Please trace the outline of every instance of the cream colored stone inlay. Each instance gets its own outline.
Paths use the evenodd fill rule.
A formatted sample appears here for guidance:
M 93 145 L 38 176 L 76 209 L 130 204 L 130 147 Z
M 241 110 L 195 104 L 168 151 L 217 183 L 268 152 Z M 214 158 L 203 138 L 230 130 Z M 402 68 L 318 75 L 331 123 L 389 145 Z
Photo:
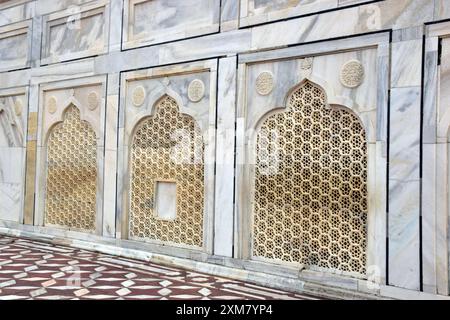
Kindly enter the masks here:
M 190 82 L 188 89 L 188 97 L 190 101 L 194 102 L 198 102 L 203 99 L 205 92 L 205 87 L 204 82 L 198 79 L 196 79 Z
M 361 85 L 364 79 L 364 66 L 357 60 L 351 60 L 346 63 L 342 67 L 340 76 L 341 82 L 345 87 L 351 88 L 355 88 Z
M 54 114 L 57 110 L 57 101 L 56 97 L 52 96 L 48 99 L 47 104 L 47 109 L 50 114 Z
M 95 110 L 98 106 L 99 102 L 99 98 L 97 93 L 93 91 L 88 94 L 88 107 L 91 111 Z
M 367 197 L 367 146 L 364 129 L 357 117 L 343 109 L 328 108 L 324 91 L 308 81 L 293 93 L 288 102 L 288 111 L 274 114 L 264 121 L 257 137 L 257 154 L 254 185 L 253 232 L 253 255 L 273 261 L 296 263 L 361 274 L 366 273 L 366 249 L 368 204 Z
M 259 74 L 256 80 L 256 89 L 257 93 L 264 96 L 269 94 L 272 92 L 274 85 L 274 79 L 272 73 L 267 71 L 264 71 Z
M 145 100 L 146 96 L 146 92 L 144 88 L 145 87 L 139 86 L 133 90 L 132 97 L 132 102 L 134 106 L 138 107 L 142 106 Z
M 192 117 L 179 112 L 179 108 L 175 100 L 166 95 L 157 105 L 154 115 L 144 119 L 138 124 L 131 143 L 130 168 L 131 173 L 130 182 L 131 187 L 130 200 L 129 229 L 130 237 L 155 240 L 199 247 L 203 245 L 204 177 L 204 167 L 203 163 L 204 145 L 200 128 Z M 156 209 L 155 197 L 157 181 L 170 181 L 176 184 L 176 215 L 173 220 L 166 220 L 160 219 L 155 211 Z M 164 216 L 169 212 L 161 213 L 159 215 Z
M 19 98 L 18 97 L 15 101 L 14 106 L 14 111 L 16 115 L 17 116 L 21 116 L 22 114 L 23 107 L 23 103 L 21 99 Z
M 47 144 L 47 166 L 45 212 L 45 223 L 48 224 L 89 231 L 95 231 L 96 211 L 97 167 L 97 151 L 96 134 L 87 122 L 80 120 L 80 111 L 74 106 L 70 106 L 65 112 L 63 122 L 56 125 L 50 133 Z

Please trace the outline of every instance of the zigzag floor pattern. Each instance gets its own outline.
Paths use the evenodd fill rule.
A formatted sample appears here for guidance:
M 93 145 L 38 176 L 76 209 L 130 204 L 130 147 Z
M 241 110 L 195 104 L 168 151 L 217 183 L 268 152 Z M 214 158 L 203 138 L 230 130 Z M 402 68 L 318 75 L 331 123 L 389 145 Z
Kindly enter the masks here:
M 60 299 L 71 300 L 76 299 L 131 300 L 202 300 L 245 300 L 249 299 L 258 300 L 291 299 L 302 300 L 315 298 L 305 295 L 301 295 L 257 286 L 252 284 L 155 264 L 132 259 L 124 258 L 21 238 L 0 235 L 0 300 L 31 299 Z

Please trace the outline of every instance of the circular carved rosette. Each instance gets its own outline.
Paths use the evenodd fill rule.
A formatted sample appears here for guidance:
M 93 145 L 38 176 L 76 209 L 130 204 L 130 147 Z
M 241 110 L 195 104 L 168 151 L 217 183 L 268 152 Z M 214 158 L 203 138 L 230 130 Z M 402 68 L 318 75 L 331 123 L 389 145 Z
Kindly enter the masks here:
M 343 86 L 350 88 L 355 88 L 361 85 L 364 79 L 365 70 L 363 66 L 360 61 L 356 60 L 351 60 L 344 64 L 341 70 L 340 79 Z
M 300 73 L 302 76 L 303 77 L 308 77 L 310 76 L 312 72 L 313 62 L 313 58 L 309 57 L 310 58 L 305 58 L 301 60 L 300 69 Z
M 139 107 L 143 105 L 146 97 L 146 92 L 144 88 L 145 87 L 139 86 L 133 90 L 132 97 L 132 102 L 135 107 Z
M 94 110 L 98 107 L 99 103 L 99 98 L 97 93 L 95 92 L 90 92 L 88 96 L 88 106 L 89 110 L 93 111 Z
M 188 89 L 188 97 L 190 101 L 194 102 L 198 102 L 202 100 L 205 94 L 205 87 L 204 82 L 198 79 L 196 79 L 190 82 Z
M 271 93 L 274 87 L 274 78 L 271 72 L 265 71 L 259 74 L 256 80 L 256 89 L 257 93 L 263 96 L 267 95 Z
M 54 114 L 57 110 L 57 101 L 56 97 L 53 96 L 49 98 L 47 102 L 47 109 L 50 114 Z
M 14 109 L 15 115 L 19 117 L 20 116 L 22 115 L 23 105 L 23 103 L 21 99 L 19 98 L 15 101 L 14 105 Z

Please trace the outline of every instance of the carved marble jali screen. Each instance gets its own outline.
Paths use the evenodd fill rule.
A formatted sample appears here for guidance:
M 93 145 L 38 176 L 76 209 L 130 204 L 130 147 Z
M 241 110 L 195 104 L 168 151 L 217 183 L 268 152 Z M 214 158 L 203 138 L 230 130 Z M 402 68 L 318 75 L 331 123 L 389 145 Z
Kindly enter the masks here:
M 253 253 L 255 257 L 278 262 L 299 263 L 306 265 L 362 274 L 366 273 L 366 249 L 368 204 L 367 197 L 367 145 L 364 128 L 357 117 L 343 108 L 328 107 L 324 90 L 307 81 L 291 95 L 288 101 L 287 111 L 273 114 L 264 121 L 256 138 L 256 162 L 254 182 L 253 228 Z
M 48 224 L 89 231 L 95 231 L 96 211 L 97 161 L 97 148 L 96 133 L 88 123 L 80 119 L 80 112 L 78 108 L 72 105 L 64 112 L 63 121 L 55 125 L 49 135 L 47 143 L 47 166 L 45 212 L 45 223 Z
M 131 238 L 147 239 L 183 245 L 199 247 L 203 246 L 204 177 L 204 166 L 203 162 L 204 146 L 201 130 L 192 117 L 179 112 L 179 107 L 174 99 L 165 95 L 156 105 L 154 115 L 145 118 L 139 122 L 134 132 L 130 148 L 131 191 L 130 198 L 129 231 Z M 158 182 L 170 183 L 176 186 L 176 199 L 167 199 L 174 201 L 176 209 L 175 217 L 171 219 L 165 219 L 161 217 L 164 213 L 158 213 L 156 206 L 158 195 L 156 191 Z

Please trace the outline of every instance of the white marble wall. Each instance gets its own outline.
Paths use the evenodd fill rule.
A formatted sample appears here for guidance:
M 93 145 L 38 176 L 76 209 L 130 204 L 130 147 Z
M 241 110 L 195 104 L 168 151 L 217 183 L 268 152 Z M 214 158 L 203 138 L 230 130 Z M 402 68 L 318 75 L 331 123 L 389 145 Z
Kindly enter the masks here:
M 437 66 L 439 40 L 448 37 L 450 30 L 448 23 L 433 24 L 450 18 L 450 2 L 446 0 L 385 0 L 381 1 L 347 0 L 270 1 L 262 0 L 199 0 L 179 1 L 141 0 L 13 0 L 0 4 L 0 101 L 10 110 L 15 96 L 24 95 L 22 138 L 17 146 L 0 133 L 0 186 L 13 183 L 16 187 L 0 189 L 0 226 L 60 236 L 113 244 L 118 248 L 131 248 L 190 259 L 194 261 L 275 274 L 348 289 L 387 295 L 395 291 L 397 296 L 423 290 L 432 294 L 448 295 L 448 237 L 447 148 L 445 99 L 448 74 L 445 49 L 441 66 Z M 283 95 L 277 91 L 265 103 L 258 97 L 249 98 L 246 83 L 251 86 L 259 67 L 268 68 L 277 75 L 281 87 L 293 87 L 300 79 L 299 60 L 306 56 L 315 57 L 313 72 L 317 78 L 327 79 L 336 96 L 366 108 L 363 112 L 373 143 L 371 169 L 377 178 L 372 187 L 371 206 L 376 209 L 369 223 L 369 257 L 380 268 L 366 280 L 383 285 L 381 290 L 371 289 L 351 278 L 320 273 L 260 264 L 241 259 L 242 232 L 239 218 L 242 213 L 235 197 L 248 198 L 249 194 L 237 192 L 243 172 L 234 153 L 244 146 L 239 139 L 244 123 L 239 111 L 247 101 L 252 111 L 249 124 L 267 111 L 266 105 L 281 105 Z M 212 142 L 212 164 L 209 194 L 209 247 L 201 252 L 128 241 L 123 227 L 124 205 L 122 201 L 126 126 L 128 108 L 125 84 L 145 74 L 148 82 L 163 83 L 164 77 L 188 77 L 194 73 L 208 74 L 210 119 L 204 125 L 216 128 Z M 100 83 L 104 105 L 98 125 L 104 139 L 101 163 L 103 175 L 97 236 L 44 227 L 39 202 L 42 173 L 40 153 L 43 124 L 43 90 L 84 87 Z M 353 57 L 364 61 L 368 79 L 358 90 L 343 88 L 335 75 L 344 61 Z M 185 90 L 178 90 L 181 100 L 187 102 Z M 22 162 L 12 161 L 22 156 Z
M 31 20 L 26 20 L 26 21 L 15 23 L 0 27 L 0 58 L 1 62 L 0 70 L 11 70 L 24 68 L 29 66 L 30 56 L 31 30 Z
M 23 216 L 25 172 L 25 155 L 27 120 L 28 93 L 26 88 L 9 90 L 0 90 L 0 219 L 10 221 L 19 222 L 23 222 Z

